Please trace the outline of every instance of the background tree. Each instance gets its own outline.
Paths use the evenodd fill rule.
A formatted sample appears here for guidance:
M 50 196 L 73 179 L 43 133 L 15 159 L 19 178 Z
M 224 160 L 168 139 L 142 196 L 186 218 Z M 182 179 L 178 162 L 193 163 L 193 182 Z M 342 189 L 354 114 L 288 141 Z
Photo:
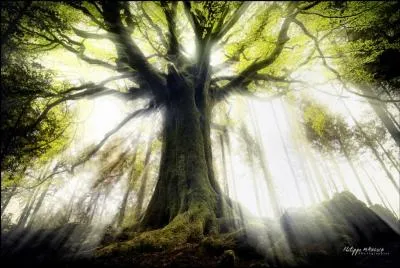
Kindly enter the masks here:
M 373 99 L 384 96 L 388 99 L 395 100 L 399 98 L 399 83 L 400 73 L 396 67 L 396 62 L 400 61 L 400 30 L 399 26 L 400 20 L 400 6 L 398 2 L 391 2 L 387 4 L 376 3 L 376 7 L 365 13 L 361 19 L 354 20 L 344 26 L 345 30 L 345 37 L 346 41 L 337 46 L 337 51 L 339 55 L 339 66 L 341 66 L 344 78 L 351 83 L 355 84 L 359 89 L 360 93 L 372 97 L 367 99 L 371 106 L 399 147 L 400 145 L 400 126 L 394 115 L 399 112 L 398 104 L 389 102 L 383 103 Z
M 67 104 L 64 102 L 50 110 L 46 111 L 50 98 L 57 96 L 65 85 L 56 84 L 52 73 L 39 64 L 34 55 L 24 46 L 24 41 L 32 37 L 24 34 L 20 27 L 31 17 L 35 18 L 42 15 L 38 7 L 28 2 L 1 2 L 1 56 L 2 60 L 1 71 L 1 144 L 0 159 L 2 180 L 1 187 L 3 199 L 1 204 L 2 216 L 12 196 L 18 192 L 17 188 L 25 176 L 27 170 L 40 166 L 49 161 L 63 149 L 67 142 L 70 135 L 69 129 L 71 117 Z

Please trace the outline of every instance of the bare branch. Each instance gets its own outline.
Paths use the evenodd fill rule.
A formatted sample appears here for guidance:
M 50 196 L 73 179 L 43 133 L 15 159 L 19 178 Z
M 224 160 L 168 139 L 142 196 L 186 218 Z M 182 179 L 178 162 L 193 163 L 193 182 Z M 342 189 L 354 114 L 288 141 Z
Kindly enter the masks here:
M 227 23 L 223 25 L 221 30 L 215 33 L 215 35 L 211 38 L 217 41 L 219 40 L 233 27 L 243 14 L 248 8 L 250 6 L 251 2 L 243 2 L 239 8 L 235 10 L 235 12 Z
M 81 160 L 78 162 L 72 165 L 71 169 L 72 173 L 73 171 L 77 166 L 81 165 L 91 158 L 91 157 L 97 153 L 109 138 L 117 132 L 125 125 L 131 120 L 136 117 L 139 116 L 143 115 L 153 110 L 153 106 L 149 106 L 149 107 L 137 110 L 129 115 L 123 120 L 114 128 L 105 134 L 104 138 Z
M 70 92 L 82 90 L 84 86 L 87 86 L 87 89 L 81 92 L 61 97 L 61 98 L 50 103 L 46 107 L 39 116 L 33 123 L 26 127 L 26 129 L 34 129 L 47 115 L 50 111 L 52 109 L 58 105 L 66 101 L 73 100 L 77 100 L 88 97 L 93 97 L 91 98 L 98 97 L 107 95 L 111 95 L 122 96 L 128 99 L 132 99 L 144 96 L 149 91 L 143 90 L 137 90 L 136 92 L 132 92 L 125 93 L 115 90 L 107 88 L 103 86 L 96 85 L 90 86 L 93 84 L 88 84 L 83 86 L 77 87 L 72 88 L 65 91 L 69 93 Z M 113 77 L 102 82 L 104 84 L 105 84 L 113 80 Z
M 155 23 L 154 22 L 149 15 L 148 15 L 143 6 L 143 2 L 141 2 L 140 6 L 144 17 L 154 30 L 156 31 L 161 43 L 163 44 L 166 49 L 168 48 L 168 44 L 166 39 L 161 28 Z
M 276 82 L 289 83 L 303 83 L 303 81 L 299 80 L 289 80 L 285 78 L 287 77 L 281 76 L 275 76 L 268 74 L 258 74 L 258 73 L 253 76 L 252 77 L 253 80 L 259 80 Z M 212 79 L 212 82 L 216 82 L 225 80 L 230 81 L 236 78 L 236 76 L 222 76 Z
M 300 14 L 313 15 L 314 15 L 325 18 L 335 18 L 340 19 L 354 17 L 358 16 L 368 11 L 373 9 L 382 4 L 383 3 L 378 3 L 375 5 L 370 7 L 353 14 L 345 15 L 339 15 L 341 16 L 333 15 L 326 15 L 321 13 L 315 12 L 305 11 L 303 10 L 299 12 Z
M 73 40 L 67 36 L 59 32 L 62 38 L 66 39 L 67 41 L 68 42 L 79 46 L 79 49 L 74 48 L 72 45 L 69 45 L 64 42 L 48 29 L 46 29 L 47 34 L 51 35 L 49 36 L 21 26 L 22 29 L 30 33 L 38 36 L 52 43 L 56 43 L 62 46 L 69 51 L 75 54 L 81 59 L 89 63 L 90 64 L 100 65 L 101 66 L 112 70 L 116 70 L 116 67 L 106 62 L 101 60 L 95 59 L 89 57 L 84 54 L 85 48 L 83 44 Z
M 248 96 L 253 97 L 262 98 L 255 95 L 251 92 L 245 87 L 227 88 L 216 88 L 216 82 L 225 80 L 228 81 L 235 79 L 235 76 L 223 76 L 214 78 L 211 82 L 214 86 L 212 93 L 212 97 L 216 102 L 220 101 L 224 99 L 233 93 L 237 93 Z M 285 77 L 281 76 L 274 76 L 267 74 L 257 74 L 252 77 L 252 81 L 265 81 L 285 83 L 289 84 L 294 83 L 299 83 L 303 84 L 305 81 L 290 79 L 290 80 Z M 289 90 L 278 92 L 278 93 L 270 97 L 267 97 L 266 100 L 268 100 L 285 95 Z
M 44 34 L 31 29 L 24 27 L 26 26 L 20 25 L 19 24 L 19 28 L 27 32 L 28 33 L 38 36 L 50 42 L 56 42 L 57 40 L 51 36 L 50 37 Z
M 154 43 L 152 39 L 148 34 L 146 29 L 142 30 L 143 29 L 139 26 L 141 25 L 137 25 L 137 27 L 139 31 L 148 43 L 153 49 L 156 53 L 157 55 L 161 55 L 164 59 L 165 57 L 160 49 L 160 47 L 157 47 Z M 146 57 L 146 61 L 148 58 L 149 57 Z
M 105 29 L 105 27 L 104 23 L 100 21 L 86 8 L 85 7 L 73 2 L 69 2 L 68 4 L 72 7 L 78 10 L 79 10 L 88 17 L 95 23 L 102 28 Z
M 201 40 L 202 38 L 201 31 L 201 27 L 196 17 L 191 11 L 191 3 L 187 1 L 184 1 L 183 4 L 185 13 L 190 23 L 195 34 L 197 40 Z
M 362 94 L 350 89 L 342 78 L 339 72 L 328 64 L 324 55 L 320 47 L 318 39 L 308 31 L 308 30 L 302 22 L 294 18 L 293 17 L 293 22 L 299 26 L 305 34 L 313 40 L 316 49 L 321 57 L 322 62 L 325 67 L 332 72 L 341 83 L 342 84 L 344 89 L 349 92 L 358 96 L 367 98 L 375 100 L 381 102 L 400 102 L 400 100 L 383 100 L 378 97 L 370 95 Z
M 29 49 L 31 49 L 34 51 L 38 51 L 42 52 L 52 50 L 56 48 L 56 47 L 60 45 L 59 43 L 49 41 L 49 42 L 44 44 L 28 42 L 21 42 L 22 46 L 23 45 L 29 46 Z
M 230 10 L 227 7 L 228 3 L 226 2 L 224 2 L 223 5 L 222 10 L 223 8 L 222 14 L 221 14 L 219 19 L 215 27 L 214 26 L 215 30 L 214 30 L 211 35 L 211 39 L 215 38 L 218 33 L 220 33 L 223 26 L 224 26 L 224 22 Z M 243 4 L 242 2 L 241 5 Z
M 60 40 L 58 39 L 57 38 L 57 42 L 61 45 L 66 49 L 71 52 L 75 54 L 81 59 L 90 64 L 98 65 L 104 67 L 108 69 L 115 70 L 117 69 L 117 67 L 111 64 L 101 60 L 92 58 L 89 57 L 84 54 L 85 48 L 84 44 L 80 45 L 80 50 L 78 50 L 71 46 L 66 44 Z
M 93 83 L 87 83 L 77 87 L 73 87 L 64 91 L 61 92 L 57 95 L 65 95 L 74 91 L 78 91 L 93 87 L 102 87 L 106 85 L 106 84 L 117 80 L 129 78 L 132 78 L 133 74 L 127 73 L 128 74 L 117 75 L 119 76 L 110 77 L 98 83 L 97 85 Z
M 33 189 L 41 185 L 45 182 L 57 175 L 64 173 L 68 171 L 68 169 L 64 168 L 65 169 L 58 170 L 56 169 L 60 166 L 57 165 L 56 166 L 51 173 L 43 178 L 38 182 L 34 185 L 26 187 L 27 186 L 19 186 L 19 188 L 22 188 L 28 190 Z
M 178 54 L 179 54 L 180 46 L 177 36 L 176 27 L 176 18 L 177 6 L 177 2 L 173 2 L 170 8 L 165 2 L 161 2 L 166 19 L 168 23 L 168 57 L 170 61 L 176 62 Z
M 232 80 L 228 84 L 223 87 L 223 90 L 231 90 L 236 87 L 246 85 L 251 82 L 251 80 L 256 73 L 260 70 L 274 63 L 281 53 L 283 49 L 285 44 L 289 39 L 287 35 L 289 28 L 290 24 L 297 14 L 295 13 L 290 15 L 285 18 L 283 22 L 280 30 L 278 36 L 274 50 L 270 53 L 268 57 L 260 61 L 256 61 L 253 63 L 240 73 Z M 287 12 L 290 14 L 294 6 Z
M 83 38 L 92 39 L 108 39 L 109 37 L 109 36 L 105 34 L 101 34 L 93 33 L 81 30 L 74 27 L 72 27 L 72 29 L 76 35 Z

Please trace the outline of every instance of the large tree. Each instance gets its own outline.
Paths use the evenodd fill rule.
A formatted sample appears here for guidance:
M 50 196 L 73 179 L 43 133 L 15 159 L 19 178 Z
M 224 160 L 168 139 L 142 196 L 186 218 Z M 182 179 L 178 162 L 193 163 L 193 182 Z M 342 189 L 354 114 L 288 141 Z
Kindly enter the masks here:
M 162 228 L 168 235 L 175 236 L 175 227 L 187 230 L 178 242 L 200 237 L 205 234 L 218 232 L 218 219 L 228 215 L 233 206 L 231 201 L 223 193 L 217 182 L 213 167 L 211 141 L 211 122 L 214 106 L 233 93 L 252 94 L 261 88 L 267 88 L 273 98 L 288 93 L 294 84 L 304 84 L 304 82 L 290 78 L 292 74 L 313 63 L 319 63 L 324 66 L 331 77 L 343 84 L 343 88 L 358 95 L 380 102 L 394 102 L 359 92 L 355 92 L 346 85 L 343 74 L 335 69 L 331 58 L 343 59 L 343 55 L 325 54 L 336 52 L 332 48 L 334 42 L 345 42 L 346 24 L 358 28 L 357 21 L 366 16 L 373 16 L 367 23 L 374 23 L 374 16 L 394 4 L 390 2 L 373 2 L 369 3 L 351 2 L 344 4 L 325 2 L 159 2 L 69 1 L 65 3 L 35 2 L 22 8 L 30 14 L 16 18 L 12 28 L 19 33 L 15 40 L 39 51 L 61 48 L 73 53 L 80 59 L 90 64 L 101 66 L 119 74 L 97 84 L 89 83 L 67 89 L 47 97 L 48 103 L 39 116 L 39 120 L 47 115 L 53 108 L 66 101 L 112 94 L 128 99 L 149 98 L 149 105 L 145 108 L 134 111 L 107 134 L 104 138 L 87 156 L 95 154 L 108 138 L 139 114 L 156 109 L 163 110 L 162 151 L 159 175 L 154 192 L 140 223 L 140 229 L 145 230 Z M 93 53 L 88 47 L 91 40 L 107 40 L 113 44 L 113 52 Z M 106 86 L 109 82 L 124 78 L 132 84 L 127 90 L 112 89 Z M 211 65 L 213 54 L 218 49 L 225 51 L 225 62 L 219 65 Z M 190 55 L 184 43 L 193 41 L 195 45 L 194 55 Z

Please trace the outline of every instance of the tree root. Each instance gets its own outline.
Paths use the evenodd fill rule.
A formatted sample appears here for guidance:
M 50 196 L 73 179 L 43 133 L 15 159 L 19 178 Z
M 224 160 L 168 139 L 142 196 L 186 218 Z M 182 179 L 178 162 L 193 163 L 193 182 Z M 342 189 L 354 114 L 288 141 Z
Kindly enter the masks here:
M 121 254 L 121 252 L 137 251 L 141 252 L 148 251 L 160 251 L 182 244 L 189 242 L 198 242 L 202 241 L 206 233 L 215 233 L 217 229 L 215 217 L 205 210 L 206 209 L 194 209 L 177 215 L 168 225 L 163 228 L 140 233 L 132 239 L 124 242 L 114 243 L 98 250 L 95 255 L 99 257 L 111 255 L 115 253 Z

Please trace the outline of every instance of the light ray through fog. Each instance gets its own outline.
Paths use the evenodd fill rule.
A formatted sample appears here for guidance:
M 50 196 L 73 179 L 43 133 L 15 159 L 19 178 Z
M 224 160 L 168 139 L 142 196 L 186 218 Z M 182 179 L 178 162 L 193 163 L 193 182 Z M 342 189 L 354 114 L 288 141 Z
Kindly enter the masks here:
M 367 150 L 363 156 L 351 160 L 343 154 L 334 153 L 324 156 L 311 146 L 306 138 L 300 122 L 301 118 L 296 109 L 284 99 L 276 99 L 269 101 L 250 99 L 243 102 L 240 97 L 232 97 L 230 101 L 229 112 L 237 119 L 236 125 L 226 127 L 227 133 L 214 135 L 214 161 L 219 179 L 225 192 L 245 206 L 250 212 L 259 217 L 276 217 L 291 207 L 308 206 L 330 198 L 337 192 L 348 190 L 355 194 L 361 201 L 381 204 L 399 216 L 398 194 L 390 181 L 389 174 L 394 178 L 399 166 L 398 161 L 386 153 L 391 144 L 380 144 L 379 152 L 375 153 Z M 92 100 L 81 101 L 74 107 L 78 110 L 77 119 L 79 129 L 70 152 L 75 157 L 88 145 L 98 143 L 109 130 L 116 126 L 133 107 L 138 108 L 146 104 L 143 102 L 127 103 L 112 97 L 104 97 Z M 54 193 L 46 195 L 42 212 L 50 216 L 65 210 L 68 203 L 75 203 L 91 192 L 91 184 L 98 175 L 99 167 L 94 164 L 89 164 L 70 175 L 65 174 L 57 178 L 57 189 L 50 187 Z M 321 84 L 319 73 L 309 71 L 299 75 L 310 83 L 318 82 L 320 91 L 315 91 L 313 96 L 330 109 L 343 116 L 349 124 L 354 126 L 367 115 L 373 117 L 370 107 L 359 99 L 339 91 L 335 85 Z M 110 224 L 124 200 L 128 180 L 126 171 L 116 183 L 111 183 L 108 190 L 97 201 L 102 210 L 92 211 L 95 221 L 103 226 Z M 143 118 L 124 127 L 114 138 L 122 137 L 126 141 L 120 145 L 132 148 L 154 135 L 154 120 Z M 69 74 L 69 80 L 74 81 L 83 74 L 90 74 L 86 79 L 99 82 L 105 78 L 97 72 L 89 72 L 83 63 L 79 64 L 80 68 L 72 70 L 71 65 L 60 64 L 49 58 L 44 58 L 43 63 L 59 68 L 60 73 Z M 152 159 L 150 184 L 154 184 L 158 166 L 157 160 Z M 142 139 L 127 145 L 133 136 L 132 132 L 144 132 Z M 16 203 L 19 198 L 15 198 L 8 207 L 8 212 L 20 209 Z M 131 204 L 137 202 L 138 185 L 129 198 Z M 240 136 L 240 128 L 244 128 L 248 136 L 246 141 Z M 221 58 L 216 57 L 212 65 L 221 64 Z M 383 151 L 382 165 L 376 155 Z M 145 188 L 149 197 L 152 185 Z M 105 77 L 112 73 L 105 71 Z M 243 104 L 238 106 L 237 100 Z M 392 104 L 389 109 L 395 109 Z M 15 212 L 14 219 L 18 218 Z M 251 160 L 245 159 L 250 156 Z
M 308 206 L 330 198 L 335 194 L 344 190 L 349 190 L 364 202 L 372 204 L 381 204 L 399 216 L 399 195 L 393 182 L 398 167 L 396 161 L 380 162 L 373 150 L 368 150 L 361 156 L 350 159 L 339 153 L 321 154 L 308 143 L 301 129 L 300 117 L 288 103 L 282 99 L 266 102 L 252 99 L 248 100 L 247 117 L 243 115 L 242 119 L 254 138 L 261 144 L 265 160 L 274 182 L 274 191 L 277 191 L 278 203 L 284 209 L 295 207 Z M 268 196 L 273 194 L 266 186 L 263 174 L 254 170 L 254 165 L 246 162 L 244 154 L 248 153 L 239 144 L 238 135 L 231 135 L 237 141 L 232 141 L 231 155 L 227 157 L 234 168 L 225 175 L 220 172 L 220 176 L 228 176 L 231 196 L 239 201 L 254 214 L 263 217 L 274 217 Z M 353 123 L 357 128 L 357 121 L 362 121 L 363 117 L 373 117 L 372 111 L 368 111 L 367 104 L 358 103 L 351 106 L 344 101 L 333 97 L 334 104 L 339 106 L 334 112 L 340 113 L 347 112 L 346 120 L 358 120 Z M 388 159 L 393 157 L 387 154 L 382 154 Z M 257 191 L 263 188 L 262 195 Z M 388 153 L 382 146 L 383 153 Z M 232 129 L 233 134 L 239 131 Z M 348 103 L 355 102 L 351 98 Z M 350 117 L 358 115 L 358 119 Z M 379 182 L 379 190 L 375 182 Z M 231 109 L 237 105 L 230 105 Z M 231 188 L 233 183 L 236 189 Z M 328 102 L 325 97 L 323 102 Z
M 283 99 L 275 99 L 271 101 L 233 97 L 228 110 L 236 119 L 225 127 L 225 132 L 218 129 L 213 131 L 213 152 L 216 174 L 224 192 L 246 209 L 238 216 L 246 219 L 262 218 L 274 220 L 265 241 L 264 250 L 277 239 L 272 233 L 285 234 L 284 228 L 275 221 L 293 208 L 309 207 L 334 197 L 335 193 L 348 190 L 365 203 L 380 204 L 399 218 L 399 195 L 374 153 L 368 150 L 362 155 L 350 159 L 340 153 L 322 154 L 309 143 L 304 132 L 296 107 Z M 148 146 L 157 142 L 162 124 L 161 111 L 132 121 L 105 144 L 104 152 L 108 145 L 119 144 L 103 162 L 96 156 L 80 167 L 73 174 L 65 173 L 32 192 L 25 192 L 22 196 L 15 195 L 4 213 L 13 213 L 13 221 L 25 221 L 26 226 L 51 227 L 64 222 L 84 222 L 91 227 L 81 252 L 98 244 L 109 226 L 123 228 L 137 222 L 143 209 L 147 206 L 156 181 L 160 159 L 160 145 L 152 148 L 150 160 L 144 160 Z M 74 160 L 86 146 L 98 142 L 106 132 L 121 120 L 121 112 L 125 109 L 119 102 L 104 98 L 86 105 L 88 112 L 80 113 L 84 121 L 80 125 L 80 133 L 70 151 L 65 157 L 71 156 Z M 102 174 L 102 168 L 110 164 L 116 157 L 120 157 L 121 150 L 131 152 L 136 159 L 127 165 L 138 166 L 137 170 L 129 169 L 119 174 L 110 174 L 109 182 L 105 181 L 95 188 L 93 186 Z M 293 241 L 288 238 L 270 253 L 274 256 L 284 253 L 289 258 Z M 394 177 L 396 173 L 395 164 L 386 159 L 384 164 Z M 34 215 L 27 218 L 21 217 L 27 208 L 33 209 Z M 298 237 L 296 243 L 301 243 L 302 239 Z M 135 108 L 141 105 L 137 102 Z M 384 214 L 381 219 L 386 220 Z M 397 226 L 391 226 L 396 230 Z
M 212 131 L 214 165 L 218 179 L 224 192 L 247 209 L 240 217 L 256 217 L 276 219 L 289 209 L 295 207 L 311 206 L 333 197 L 335 193 L 347 190 L 366 203 L 383 205 L 399 217 L 399 195 L 395 187 L 395 178 L 399 168 L 399 161 L 390 152 L 394 145 L 391 141 L 382 141 L 377 149 L 365 149 L 363 154 L 351 157 L 344 152 L 321 153 L 308 142 L 297 103 L 282 97 L 268 101 L 240 96 L 232 96 L 227 100 L 228 104 L 219 104 L 215 109 L 227 112 L 232 120 L 223 119 L 222 113 L 217 113 L 216 123 L 222 125 Z M 162 111 L 133 120 L 109 139 L 104 146 L 112 148 L 106 157 L 95 156 L 72 173 L 64 172 L 35 191 L 24 191 L 12 198 L 5 212 L 13 214 L 12 221 L 24 220 L 28 224 L 36 224 L 40 226 L 54 225 L 56 221 L 81 221 L 84 217 L 89 226 L 94 226 L 92 233 L 93 243 L 97 243 L 108 225 L 123 227 L 136 222 L 147 204 L 154 188 L 158 172 L 160 157 L 160 129 L 162 125 Z M 76 112 L 77 131 L 71 147 L 57 159 L 67 162 L 78 158 L 87 147 L 96 144 L 128 114 L 147 105 L 146 100 L 126 102 L 114 97 L 103 97 L 80 101 L 72 105 Z M 341 115 L 350 126 L 362 129 L 358 122 L 376 117 L 366 101 L 339 90 L 337 85 L 321 80 L 322 75 L 315 70 L 297 74 L 307 82 L 316 84 L 311 96 L 334 113 Z M 64 74 L 60 79 L 67 79 L 72 83 L 80 81 L 102 81 L 113 74 L 108 71 L 93 71 L 81 61 L 78 65 L 70 56 L 71 63 L 61 63 L 51 57 L 43 59 L 44 63 Z M 110 175 L 108 179 L 101 181 L 98 187 L 94 187 L 102 175 L 103 169 L 114 162 L 118 165 L 118 158 L 123 159 L 124 151 L 133 154 L 127 163 L 135 168 L 120 167 L 123 172 Z M 32 207 L 35 211 L 35 218 L 23 218 L 24 208 Z M 221 51 L 216 49 L 217 57 L 213 57 L 212 64 L 217 69 L 222 60 Z M 125 90 L 127 81 L 119 81 L 112 84 Z M 233 71 L 225 67 L 219 75 L 228 75 Z M 303 94 L 307 89 L 298 88 L 293 91 Z M 399 107 L 389 104 L 388 109 L 392 111 Z M 108 151 L 103 147 L 97 154 Z M 189 46 L 188 51 L 193 53 L 194 47 Z M 146 150 L 151 154 L 146 157 Z M 39 176 L 37 171 L 32 176 Z
M 361 200 L 373 204 L 382 204 L 398 216 L 398 194 L 380 163 L 375 159 L 373 153 L 368 151 L 361 157 L 351 160 L 338 153 L 323 155 L 313 148 L 307 141 L 294 106 L 281 99 L 267 101 L 249 99 L 244 101 L 245 105 L 231 105 L 230 113 L 241 116 L 235 124 L 222 134 L 214 133 L 214 161 L 222 187 L 229 196 L 238 201 L 257 217 L 277 217 L 288 208 L 312 205 L 332 197 L 336 193 L 348 189 Z M 77 152 L 89 144 L 98 142 L 108 130 L 117 124 L 123 117 L 124 108 L 119 101 L 111 98 L 103 98 L 85 103 L 79 116 L 86 120 L 81 124 L 76 146 L 72 150 Z M 51 187 L 53 194 L 47 194 L 42 210 L 37 212 L 47 214 L 49 221 L 52 216 L 67 208 L 67 204 L 76 204 L 77 200 L 85 200 L 84 196 L 91 192 L 91 185 L 98 175 L 99 166 L 89 163 L 71 175 L 64 174 L 58 178 L 57 188 Z M 119 174 L 120 179 L 106 187 L 100 198 L 95 198 L 100 204 L 94 206 L 92 221 L 104 226 L 111 223 L 121 205 L 127 185 L 127 173 Z M 126 140 L 120 144 L 129 148 L 144 142 L 154 135 L 154 115 L 136 121 L 122 129 L 116 138 L 121 137 Z M 149 196 L 157 173 L 157 160 L 152 159 L 150 186 L 144 188 Z M 397 161 L 392 159 L 391 166 L 386 163 L 388 171 L 395 176 Z M 129 146 L 129 140 L 134 136 L 131 132 L 143 132 L 141 140 L 134 140 Z M 241 137 L 240 123 L 254 143 Z M 137 191 L 140 186 L 136 186 L 130 199 L 133 204 L 137 201 Z M 15 203 L 8 206 L 8 212 L 19 208 Z M 239 111 L 235 111 L 236 107 L 241 107 Z M 356 106 L 357 109 L 366 107 Z M 101 211 L 95 207 L 102 207 Z M 248 162 L 249 153 L 251 158 Z

